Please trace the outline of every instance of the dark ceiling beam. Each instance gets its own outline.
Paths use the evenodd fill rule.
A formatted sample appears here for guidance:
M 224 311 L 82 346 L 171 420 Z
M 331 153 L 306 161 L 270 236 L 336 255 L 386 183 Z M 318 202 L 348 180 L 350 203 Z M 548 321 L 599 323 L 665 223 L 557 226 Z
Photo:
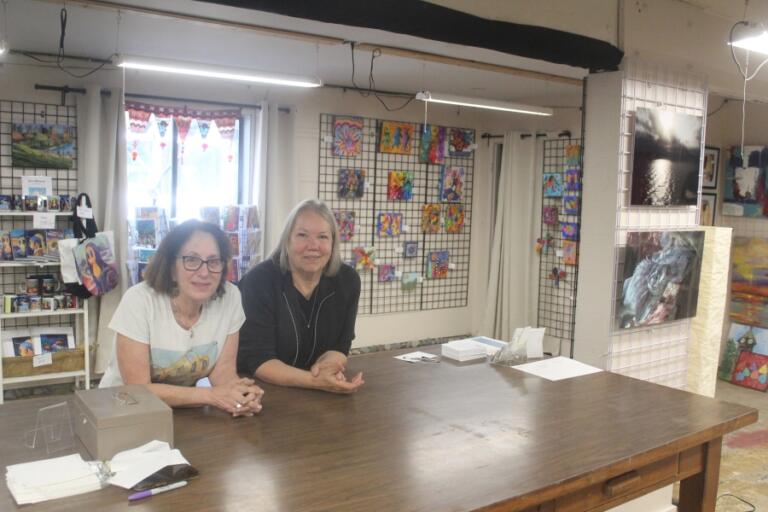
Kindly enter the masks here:
M 597 71 L 609 71 L 616 70 L 623 57 L 623 52 L 612 44 L 593 38 L 550 28 L 499 21 L 480 17 L 420 0 L 376 0 L 370 1 L 350 0 L 202 0 L 210 3 L 261 11 L 293 17 L 343 25 L 376 29 L 438 41 L 493 50 L 518 56 Z

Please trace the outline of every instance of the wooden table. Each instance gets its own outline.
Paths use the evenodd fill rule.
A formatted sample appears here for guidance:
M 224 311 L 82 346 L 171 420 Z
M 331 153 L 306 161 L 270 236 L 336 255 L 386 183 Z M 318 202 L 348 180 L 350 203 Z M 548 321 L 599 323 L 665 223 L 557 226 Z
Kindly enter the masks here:
M 350 368 L 364 371 L 366 385 L 355 395 L 345 396 L 265 385 L 264 412 L 258 417 L 233 420 L 215 409 L 178 409 L 174 415 L 176 445 L 201 474 L 185 488 L 131 504 L 136 510 L 379 511 L 560 511 L 603 510 L 682 479 L 680 512 L 714 511 L 722 435 L 757 420 L 757 411 L 606 372 L 555 382 L 485 363 L 407 363 L 392 359 L 393 351 L 353 357 Z M 23 431 L 33 425 L 36 409 L 62 400 L 62 396 L 13 402 L 0 406 L 0 461 L 2 466 L 47 457 L 22 446 Z M 125 510 L 128 491 L 112 487 L 91 494 L 28 506 L 23 510 Z M 0 510 L 14 510 L 14 504 L 5 484 L 0 486 Z

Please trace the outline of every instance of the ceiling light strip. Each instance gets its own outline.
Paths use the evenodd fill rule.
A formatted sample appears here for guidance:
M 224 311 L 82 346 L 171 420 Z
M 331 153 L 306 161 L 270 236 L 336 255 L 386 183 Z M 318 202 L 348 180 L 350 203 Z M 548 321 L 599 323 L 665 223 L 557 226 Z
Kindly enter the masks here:
M 555 112 L 550 108 L 486 99 L 465 97 L 439 93 L 434 93 L 427 91 L 423 91 L 416 94 L 416 99 L 427 102 L 470 107 L 530 115 L 545 116 L 552 116 Z
M 119 56 L 117 66 L 125 68 L 184 75 L 218 79 L 259 83 L 306 88 L 319 87 L 323 85 L 321 80 L 316 77 L 306 77 L 255 71 L 239 68 L 234 68 L 178 61 L 131 56 Z

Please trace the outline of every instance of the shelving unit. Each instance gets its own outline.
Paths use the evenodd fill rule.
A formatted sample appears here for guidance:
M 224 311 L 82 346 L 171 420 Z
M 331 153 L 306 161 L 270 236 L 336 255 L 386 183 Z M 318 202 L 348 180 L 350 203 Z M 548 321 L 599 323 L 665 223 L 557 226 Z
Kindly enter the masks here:
M 0 364 L 0 405 L 4 400 L 4 385 L 10 385 L 66 378 L 74 378 L 78 386 L 82 377 L 86 389 L 90 388 L 90 359 L 88 337 L 88 314 L 87 307 L 69 309 L 60 309 L 52 311 L 40 311 L 17 313 L 0 313 L 0 339 L 2 339 L 3 323 L 8 320 L 23 319 L 34 319 L 69 316 L 81 316 L 82 318 L 73 322 L 76 345 L 82 346 L 84 354 L 84 369 L 77 371 L 68 371 L 37 374 L 20 377 L 4 377 L 2 364 Z M 22 268 L 60 268 L 60 262 L 10 261 L 12 262 L 0 262 L 0 271 L 5 268 L 17 269 Z M 31 216 L 34 212 L 9 212 L 0 212 L 0 220 L 4 217 L 16 217 Z M 0 344 L 0 359 L 4 356 L 2 344 Z M 60 212 L 67 216 L 72 214 Z M 77 335 L 82 332 L 82 336 Z
M 72 327 L 77 354 L 72 351 L 52 352 L 54 366 L 41 366 L 34 368 L 28 357 L 11 358 L 14 364 L 30 365 L 30 374 L 8 377 L 5 366 L 0 363 L 0 404 L 2 404 L 4 388 L 8 385 L 20 386 L 29 383 L 73 378 L 78 386 L 83 379 L 86 390 L 90 384 L 90 355 L 87 306 L 74 309 L 47 310 L 21 313 L 0 313 L 0 339 L 5 328 Z M 73 126 L 77 125 L 76 107 L 51 104 L 4 100 L 0 99 L 0 169 L 2 176 L 0 183 L 0 194 L 8 195 L 21 193 L 21 176 L 46 176 L 51 178 L 54 194 L 76 197 L 78 190 L 77 184 L 78 166 L 76 157 L 70 169 L 22 168 L 13 166 L 13 144 L 11 134 L 16 123 L 28 124 L 32 123 Z M 0 294 L 15 294 L 27 273 L 59 273 L 60 262 L 22 261 L 0 261 Z M 7 231 L 14 229 L 34 229 L 34 216 L 38 211 L 0 211 L 0 230 Z M 62 364 L 60 368 L 56 368 L 56 362 L 77 357 L 81 354 L 84 359 L 81 370 Z M 64 230 L 66 219 L 73 214 L 68 211 L 50 211 L 56 217 L 56 230 Z M 0 359 L 3 348 L 0 343 Z

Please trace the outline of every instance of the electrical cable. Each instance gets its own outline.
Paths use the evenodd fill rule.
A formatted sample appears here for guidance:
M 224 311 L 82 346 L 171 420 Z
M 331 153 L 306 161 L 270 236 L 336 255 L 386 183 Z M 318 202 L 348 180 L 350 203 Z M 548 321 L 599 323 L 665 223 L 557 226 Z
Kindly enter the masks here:
M 65 6 L 60 10 L 60 32 L 58 54 L 55 62 L 51 61 L 47 62 L 41 59 L 34 57 L 28 53 L 24 52 L 22 54 L 35 60 L 48 63 L 55 63 L 60 70 L 70 76 L 76 78 L 85 78 L 99 71 L 108 63 L 107 61 L 103 62 L 94 68 L 82 74 L 74 73 L 64 67 L 62 62 L 66 59 L 65 48 L 65 40 L 68 14 Z M 112 54 L 110 59 L 116 55 Z
M 746 50 L 745 64 L 743 68 L 741 64 L 736 57 L 733 43 L 734 37 L 734 32 L 736 28 L 743 25 L 748 26 L 751 24 L 747 21 L 743 20 L 735 23 L 731 28 L 729 34 L 729 39 L 728 43 L 732 59 L 736 65 L 743 79 L 742 102 L 742 116 L 741 125 L 740 150 L 742 158 L 744 157 L 743 152 L 745 133 L 746 103 L 746 98 L 747 82 L 755 78 L 757 74 L 768 61 L 768 58 L 764 59 L 756 68 L 750 76 L 748 67 L 749 63 L 750 51 Z M 747 0 L 745 3 L 745 18 L 746 16 L 746 10 Z
M 736 499 L 740 501 L 750 507 L 751 507 L 751 510 L 743 511 L 746 512 L 755 512 L 757 509 L 755 505 L 740 497 L 726 492 L 717 497 L 716 501 L 719 501 L 721 498 L 726 497 L 731 497 Z
M 720 106 L 711 112 L 707 113 L 707 118 L 711 117 L 712 116 L 722 110 L 729 101 L 729 98 L 724 98 Z
M 375 90 L 376 88 L 374 74 L 373 76 L 375 59 L 381 56 L 381 51 L 378 47 L 372 51 L 368 79 L 368 90 L 364 89 L 358 86 L 355 80 L 355 63 L 354 50 L 355 42 L 350 41 L 351 59 L 352 70 L 351 79 L 354 89 L 364 98 L 368 98 L 371 94 L 378 100 L 385 109 L 390 112 L 402 110 L 406 107 L 415 99 L 415 95 L 408 97 L 406 101 L 401 105 L 396 107 L 390 107 L 379 95 Z

